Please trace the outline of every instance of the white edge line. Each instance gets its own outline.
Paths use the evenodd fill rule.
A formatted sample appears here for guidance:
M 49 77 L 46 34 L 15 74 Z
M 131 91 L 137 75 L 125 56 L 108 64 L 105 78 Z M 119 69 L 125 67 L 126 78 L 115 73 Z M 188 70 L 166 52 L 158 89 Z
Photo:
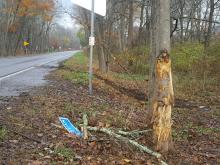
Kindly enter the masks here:
M 45 62 L 46 63 L 42 63 L 38 65 L 30 67 L 20 71 L 10 74 L 6 76 L 0 78 L 0 82 L 1 81 L 7 78 L 20 74 L 27 71 L 31 70 L 35 68 L 49 63 L 52 62 L 56 61 L 60 59 L 65 58 L 63 57 L 59 58 L 54 58 L 53 60 Z
M 6 76 L 0 78 L 0 82 L 1 81 L 5 79 L 19 74 L 27 71 L 35 68 L 34 66 L 32 67 L 30 67 L 20 71 L 10 74 Z

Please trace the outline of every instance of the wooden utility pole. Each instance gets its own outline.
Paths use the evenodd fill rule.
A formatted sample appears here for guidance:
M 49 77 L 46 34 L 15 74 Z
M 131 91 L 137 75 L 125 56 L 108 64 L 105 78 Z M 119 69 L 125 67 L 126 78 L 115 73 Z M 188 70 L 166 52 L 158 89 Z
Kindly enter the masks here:
M 150 72 L 149 95 L 149 114 L 151 121 L 153 131 L 153 140 L 155 147 L 156 151 L 167 152 L 172 146 L 171 126 L 172 124 L 171 115 L 171 111 L 174 100 L 173 88 L 172 81 L 171 66 L 171 62 L 169 54 L 170 50 L 170 0 L 153 0 L 152 5 L 151 40 L 151 49 Z

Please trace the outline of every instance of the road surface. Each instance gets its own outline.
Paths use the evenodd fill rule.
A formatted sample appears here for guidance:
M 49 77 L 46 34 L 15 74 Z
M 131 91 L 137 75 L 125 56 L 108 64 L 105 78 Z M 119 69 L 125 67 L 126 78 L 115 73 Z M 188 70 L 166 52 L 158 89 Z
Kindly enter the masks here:
M 61 52 L 51 53 L 40 55 L 32 56 L 18 57 L 0 58 L 0 96 L 16 96 L 23 92 L 26 92 L 32 88 L 36 86 L 44 85 L 47 81 L 44 78 L 45 74 L 46 75 L 55 68 L 58 67 L 59 63 L 69 58 L 74 55 L 77 51 L 68 51 L 64 52 Z

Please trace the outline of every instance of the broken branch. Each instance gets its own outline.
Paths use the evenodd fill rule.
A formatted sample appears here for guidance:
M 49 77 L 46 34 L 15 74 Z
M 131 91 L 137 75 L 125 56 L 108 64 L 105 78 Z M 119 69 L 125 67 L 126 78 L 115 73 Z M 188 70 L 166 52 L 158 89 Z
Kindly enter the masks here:
M 160 153 L 153 151 L 147 147 L 142 145 L 141 145 L 135 141 L 122 136 L 115 133 L 109 129 L 105 128 L 101 128 L 93 127 L 88 126 L 87 129 L 91 131 L 102 132 L 108 134 L 108 135 L 116 138 L 123 141 L 127 142 L 132 145 L 138 148 L 140 151 L 145 152 L 151 155 L 156 157 L 160 161 L 162 165 L 167 165 L 167 163 L 159 159 L 163 158 L 162 157 L 162 155 Z
M 140 136 L 138 135 L 146 133 L 150 131 L 152 130 L 141 130 L 143 131 L 136 130 L 129 132 L 127 132 L 119 130 L 117 133 L 124 136 Z
M 87 115 L 85 112 L 83 115 L 83 136 L 84 140 L 87 140 L 88 138 L 88 133 L 87 129 L 88 123 Z

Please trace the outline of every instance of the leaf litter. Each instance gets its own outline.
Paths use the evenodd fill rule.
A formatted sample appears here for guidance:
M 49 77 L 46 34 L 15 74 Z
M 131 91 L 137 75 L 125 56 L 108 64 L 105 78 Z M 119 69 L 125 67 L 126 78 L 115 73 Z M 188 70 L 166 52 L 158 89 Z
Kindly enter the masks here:
M 97 72 L 97 76 L 94 81 L 94 95 L 89 97 L 87 86 L 83 83 L 79 83 L 74 81 L 64 80 L 54 71 L 48 78 L 51 82 L 46 86 L 42 87 L 38 87 L 28 94 L 26 93 L 14 98 L 8 98 L 7 103 L 3 102 L 0 105 L 0 128 L 5 128 L 8 134 L 0 142 L 0 162 L 4 164 L 34 164 L 120 164 L 158 164 L 158 161 L 151 156 L 141 152 L 133 147 L 118 140 L 98 132 L 89 132 L 89 140 L 85 141 L 75 136 L 68 134 L 65 130 L 56 128 L 52 124 L 60 125 L 58 118 L 60 116 L 68 117 L 72 122 L 78 126 L 82 123 L 82 114 L 86 112 L 89 117 L 89 125 L 92 126 L 108 128 L 119 128 L 125 131 L 140 130 L 149 129 L 147 117 L 147 107 L 143 98 L 146 98 L 146 91 L 138 92 L 141 91 L 131 80 L 121 80 L 112 76 L 103 75 Z M 220 164 L 220 123 L 219 108 L 220 103 L 218 99 L 209 104 L 208 98 L 204 98 L 188 101 L 188 98 L 178 99 L 173 111 L 173 138 L 175 142 L 175 149 L 176 150 L 163 157 L 170 165 L 183 164 L 211 164 Z M 136 140 L 141 144 L 152 147 L 150 132 L 140 136 Z M 140 84 L 144 89 L 146 80 L 141 80 Z M 211 110 L 200 110 L 206 108 L 207 107 Z M 141 97 L 136 97 L 139 93 Z M 35 141 L 36 138 L 39 142 Z

